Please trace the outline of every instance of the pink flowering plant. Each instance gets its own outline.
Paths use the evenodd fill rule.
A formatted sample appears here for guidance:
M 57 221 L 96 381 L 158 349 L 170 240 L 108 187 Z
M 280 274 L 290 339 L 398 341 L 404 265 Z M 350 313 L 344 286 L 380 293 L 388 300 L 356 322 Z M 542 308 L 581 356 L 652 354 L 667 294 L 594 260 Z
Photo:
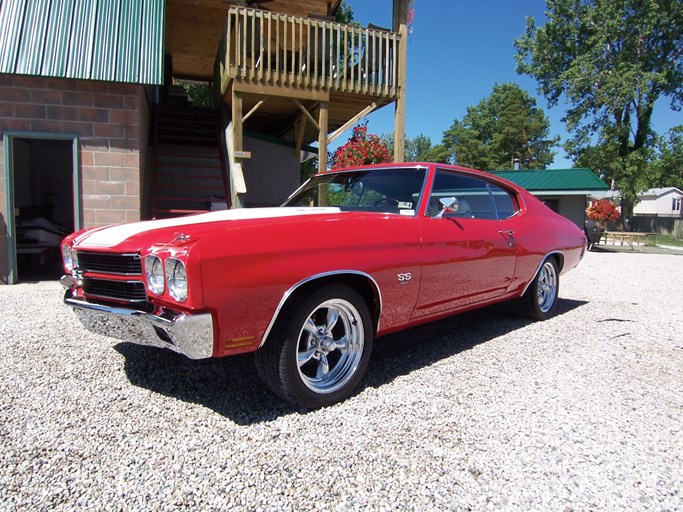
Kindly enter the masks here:
M 604 224 L 608 222 L 615 222 L 620 216 L 620 212 L 616 205 L 607 199 L 602 199 L 593 202 L 586 210 L 587 217 L 595 222 Z
M 391 162 L 392 158 L 388 148 L 382 142 L 379 136 L 367 133 L 367 123 L 363 123 L 353 128 L 353 133 L 348 142 L 337 148 L 332 158 L 332 162 L 331 169 L 379 163 Z

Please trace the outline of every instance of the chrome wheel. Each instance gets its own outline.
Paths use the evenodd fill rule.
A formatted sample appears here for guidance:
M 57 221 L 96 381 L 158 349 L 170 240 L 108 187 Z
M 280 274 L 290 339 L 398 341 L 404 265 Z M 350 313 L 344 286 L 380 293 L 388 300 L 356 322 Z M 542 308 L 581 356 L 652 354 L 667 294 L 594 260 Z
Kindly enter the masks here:
M 558 278 L 555 265 L 550 261 L 546 261 L 541 268 L 539 272 L 537 288 L 537 297 L 539 310 L 544 313 L 548 313 L 553 307 L 557 298 L 558 286 Z
M 296 355 L 299 376 L 307 388 L 316 393 L 325 394 L 337 391 L 350 381 L 356 372 L 362 359 L 365 340 L 361 316 L 359 312 L 353 304 L 343 299 L 335 298 L 326 301 L 315 307 L 306 320 L 299 333 Z
M 559 294 L 559 269 L 557 261 L 555 257 L 549 256 L 542 264 L 531 282 L 522 296 L 515 301 L 516 310 L 520 315 L 537 320 L 545 320 L 551 317 L 554 312 Z
M 256 367 L 264 383 L 277 395 L 296 405 L 308 408 L 318 408 L 336 403 L 350 396 L 361 381 L 368 366 L 373 340 L 372 318 L 366 299 L 353 288 L 339 284 L 333 284 L 294 295 L 282 311 L 264 346 L 255 353 Z

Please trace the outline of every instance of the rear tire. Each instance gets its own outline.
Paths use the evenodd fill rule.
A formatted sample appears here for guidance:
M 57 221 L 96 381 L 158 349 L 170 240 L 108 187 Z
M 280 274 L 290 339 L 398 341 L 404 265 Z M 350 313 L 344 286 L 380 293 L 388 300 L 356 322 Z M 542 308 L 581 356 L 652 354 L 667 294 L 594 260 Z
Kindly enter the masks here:
M 334 404 L 350 396 L 364 375 L 370 358 L 373 334 L 371 317 L 367 304 L 355 290 L 346 286 L 332 285 L 315 291 L 309 295 L 301 294 L 292 298 L 282 311 L 264 346 L 255 353 L 255 360 L 259 375 L 264 382 L 275 394 L 296 405 L 312 409 Z
M 517 300 L 518 311 L 523 316 L 537 320 L 544 320 L 551 317 L 554 313 L 559 292 L 559 272 L 555 259 L 551 257 L 546 259 L 538 271 L 531 284 L 522 297 Z

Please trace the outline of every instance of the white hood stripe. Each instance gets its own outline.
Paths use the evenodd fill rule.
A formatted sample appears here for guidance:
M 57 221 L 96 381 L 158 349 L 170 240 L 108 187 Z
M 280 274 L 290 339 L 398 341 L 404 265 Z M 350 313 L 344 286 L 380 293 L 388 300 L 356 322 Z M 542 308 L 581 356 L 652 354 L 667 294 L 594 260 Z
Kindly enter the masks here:
M 86 233 L 77 241 L 80 245 L 92 247 L 114 247 L 132 236 L 158 229 L 187 226 L 197 224 L 238 220 L 261 219 L 317 214 L 340 213 L 340 208 L 321 208 L 277 207 L 275 208 L 247 208 L 224 210 L 182 217 L 117 225 L 99 230 L 91 234 Z

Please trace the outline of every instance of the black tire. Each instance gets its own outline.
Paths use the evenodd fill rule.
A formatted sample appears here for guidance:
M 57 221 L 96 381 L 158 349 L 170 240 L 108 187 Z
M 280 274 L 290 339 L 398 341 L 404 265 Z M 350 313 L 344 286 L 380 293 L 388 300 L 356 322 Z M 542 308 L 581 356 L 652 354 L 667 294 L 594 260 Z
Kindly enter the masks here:
M 559 293 L 559 273 L 556 261 L 553 257 L 549 257 L 544 261 L 527 290 L 517 301 L 517 310 L 523 316 L 536 320 L 544 320 L 553 316 L 557 304 L 557 300 Z
M 372 321 L 368 306 L 361 296 L 353 289 L 342 285 L 333 285 L 316 290 L 310 294 L 300 294 L 292 298 L 283 309 L 264 346 L 255 353 L 256 366 L 260 377 L 275 394 L 295 405 L 313 409 L 331 405 L 349 397 L 361 380 L 367 368 L 372 347 L 373 336 Z

